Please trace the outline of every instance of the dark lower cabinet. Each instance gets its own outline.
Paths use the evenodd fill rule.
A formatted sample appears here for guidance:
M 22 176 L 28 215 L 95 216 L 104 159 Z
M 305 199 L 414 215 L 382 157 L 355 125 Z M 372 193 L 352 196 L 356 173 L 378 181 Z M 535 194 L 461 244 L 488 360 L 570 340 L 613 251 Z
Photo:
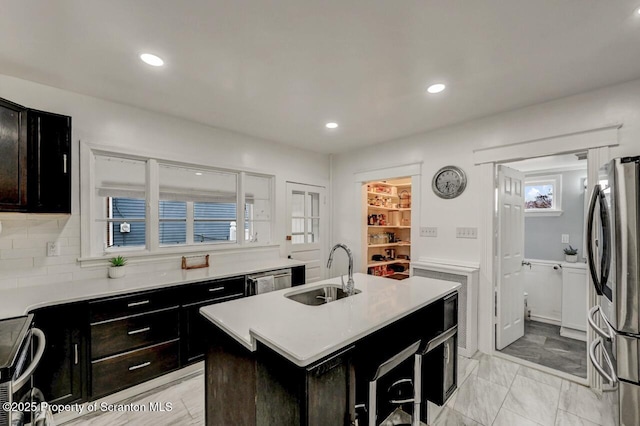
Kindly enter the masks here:
M 36 387 L 42 390 L 47 402 L 65 404 L 93 400 L 138 384 L 204 359 L 207 341 L 210 337 L 211 325 L 199 312 L 200 307 L 245 297 L 245 275 L 114 296 L 38 309 L 33 312 L 36 326 L 44 331 L 47 341 L 43 358 L 34 375 Z M 304 266 L 293 268 L 293 283 L 304 284 Z M 310 380 L 310 386 L 322 393 L 319 382 Z
M 93 399 L 118 391 L 154 378 L 179 368 L 179 339 L 132 351 L 92 362 L 92 381 L 91 394 Z
M 297 286 L 302 285 L 306 283 L 306 267 L 303 265 L 299 266 L 292 267 L 292 286 Z
M 207 302 L 191 304 L 182 308 L 182 317 L 181 319 L 183 327 L 182 354 L 182 364 L 187 365 L 202 360 L 206 349 L 204 338 L 207 328 L 207 321 L 199 312 L 200 307 L 215 303 L 207 301 Z
M 64 305 L 40 309 L 35 312 L 34 318 L 35 326 L 44 332 L 46 339 L 46 347 L 41 361 L 34 374 L 34 385 L 43 392 L 46 401 L 50 403 L 65 404 L 86 401 L 87 397 L 87 353 L 86 336 L 88 324 L 86 304 Z

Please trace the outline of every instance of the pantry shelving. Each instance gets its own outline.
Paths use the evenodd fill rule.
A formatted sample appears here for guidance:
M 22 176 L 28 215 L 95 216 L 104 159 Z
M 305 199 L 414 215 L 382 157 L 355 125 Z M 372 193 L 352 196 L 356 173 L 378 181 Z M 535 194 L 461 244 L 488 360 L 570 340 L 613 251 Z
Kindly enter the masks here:
M 392 180 L 367 182 L 363 186 L 363 197 L 365 205 L 366 216 L 363 221 L 365 239 L 364 244 L 364 251 L 366 255 L 363 263 L 367 273 L 380 276 L 394 276 L 395 278 L 404 273 L 408 276 L 410 261 L 411 231 L 411 185 L 410 178 L 404 178 Z

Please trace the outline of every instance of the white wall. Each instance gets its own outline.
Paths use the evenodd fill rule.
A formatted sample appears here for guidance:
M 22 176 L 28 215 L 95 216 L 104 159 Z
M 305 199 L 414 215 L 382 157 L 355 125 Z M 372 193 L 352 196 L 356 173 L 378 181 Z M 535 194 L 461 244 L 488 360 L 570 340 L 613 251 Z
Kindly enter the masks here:
M 525 258 L 552 260 L 562 262 L 566 259 L 563 249 L 568 248 L 568 244 L 562 243 L 561 234 L 569 234 L 569 244 L 578 250 L 579 258 L 586 258 L 583 248 L 583 236 L 585 229 L 585 190 L 583 184 L 587 174 L 586 170 L 544 172 L 543 175 L 561 174 L 562 178 L 561 189 L 562 193 L 561 200 L 563 213 L 559 216 L 535 216 L 535 212 L 525 216 Z M 534 176 L 537 173 L 526 173 L 525 177 Z
M 528 308 L 530 311 L 532 320 L 545 322 L 557 325 L 560 325 L 562 318 L 562 301 L 563 277 L 561 268 L 553 269 L 560 263 L 541 260 L 527 259 L 531 263 L 531 267 L 523 267 L 524 290 L 528 295 Z M 579 303 L 579 299 L 574 302 Z
M 72 204 L 72 215 L 36 215 L 0 213 L 4 229 L 0 235 L 0 288 L 34 285 L 106 275 L 106 266 L 95 269 L 80 268 L 76 261 L 80 253 L 79 168 L 78 141 L 118 149 L 134 150 L 142 153 L 189 163 L 240 169 L 276 175 L 276 227 L 273 240 L 279 243 L 285 241 L 285 184 L 287 180 L 324 186 L 329 186 L 329 159 L 327 155 L 301 150 L 273 142 L 214 128 L 163 114 L 155 113 L 11 77 L 0 75 L 0 96 L 28 107 L 45 110 L 72 116 Z M 46 257 L 46 241 L 60 241 L 62 252 L 60 257 Z M 282 256 L 286 255 L 283 243 L 278 252 Z M 166 264 L 156 264 L 153 268 L 168 268 Z M 170 262 L 173 268 L 178 263 Z
M 355 192 L 354 173 L 396 165 L 422 161 L 422 189 L 419 221 L 414 226 L 438 226 L 438 238 L 420 238 L 412 244 L 412 258 L 425 257 L 463 261 L 480 262 L 481 252 L 480 240 L 455 238 L 455 227 L 481 227 L 481 202 L 477 192 L 481 168 L 473 165 L 473 150 L 577 132 L 622 123 L 623 127 L 619 131 L 620 146 L 611 150 L 613 156 L 640 155 L 640 79 L 632 82 L 609 87 L 520 109 L 410 137 L 391 141 L 367 148 L 336 155 L 332 160 L 333 190 L 333 242 L 344 242 L 352 248 L 359 262 L 362 252 L 360 235 L 361 231 L 359 197 Z M 431 189 L 431 177 L 439 168 L 449 164 L 460 166 L 468 176 L 468 187 L 461 196 L 452 200 L 443 200 L 434 195 Z M 486 352 L 492 349 L 490 322 L 492 304 L 491 285 L 480 288 L 480 348 Z

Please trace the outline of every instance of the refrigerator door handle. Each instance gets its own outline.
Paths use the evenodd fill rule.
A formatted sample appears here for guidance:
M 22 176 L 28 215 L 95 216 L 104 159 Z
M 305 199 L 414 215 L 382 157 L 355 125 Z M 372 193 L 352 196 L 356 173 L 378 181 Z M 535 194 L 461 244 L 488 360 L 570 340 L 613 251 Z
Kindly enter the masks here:
M 587 317 L 588 322 L 592 328 L 598 335 L 607 340 L 611 340 L 613 336 L 613 332 L 607 322 L 601 310 L 599 305 L 597 305 L 591 308 Z M 597 325 L 594 317 L 596 313 L 599 313 L 601 317 L 609 332 L 608 333 Z
M 591 362 L 600 375 L 605 379 L 611 384 L 611 388 L 605 389 L 608 391 L 617 389 L 618 379 L 615 373 L 612 362 L 609 356 L 605 350 L 601 352 L 604 360 L 611 372 L 609 375 L 597 361 L 596 356 L 596 348 L 602 344 L 602 340 L 598 338 L 591 343 L 589 350 L 589 357 Z
M 605 284 L 600 282 L 600 278 L 596 272 L 595 261 L 593 246 L 593 234 L 595 206 L 598 200 L 601 189 L 600 185 L 598 184 L 594 186 L 594 187 L 588 210 L 587 227 L 587 255 L 590 274 L 597 294 L 599 295 L 603 295 L 603 291 L 602 286 Z

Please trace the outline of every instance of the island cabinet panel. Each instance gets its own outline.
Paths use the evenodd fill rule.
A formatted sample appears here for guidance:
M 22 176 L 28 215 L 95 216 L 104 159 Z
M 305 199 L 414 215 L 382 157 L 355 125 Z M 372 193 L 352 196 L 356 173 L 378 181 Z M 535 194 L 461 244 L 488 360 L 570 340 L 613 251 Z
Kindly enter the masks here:
M 211 321 L 206 335 L 210 338 L 206 358 L 206 422 L 209 426 L 227 424 L 255 426 L 272 425 L 352 425 L 357 420 L 359 424 L 367 424 L 367 419 L 356 417 L 355 408 L 360 403 L 369 408 L 369 383 L 381 377 L 376 375 L 377 369 L 407 347 L 415 347 L 417 352 L 384 374 L 378 383 L 376 424 L 380 424 L 396 407 L 389 403 L 390 396 L 387 392 L 394 384 L 407 378 L 413 380 L 418 354 L 422 355 L 423 408 L 427 406 L 426 399 L 442 405 L 456 389 L 457 291 L 442 294 L 439 299 L 337 350 L 333 353 L 305 367 L 299 366 L 282 354 L 273 350 L 258 339 L 255 351 L 248 350 Z M 414 408 L 406 404 L 402 408 Z M 425 420 L 424 412 L 419 415 Z
M 208 347 L 206 358 L 206 383 L 205 387 L 206 425 L 213 426 L 227 424 L 251 426 L 296 425 L 322 426 L 327 425 L 349 425 L 354 417 L 353 406 L 351 348 L 339 352 L 308 367 L 298 367 L 260 343 L 256 352 L 251 352 L 209 322 L 209 329 L 207 333 Z
M 86 401 L 87 397 L 87 367 L 88 363 L 86 338 L 88 331 L 88 315 L 86 303 L 70 304 L 39 309 L 34 312 L 34 325 L 45 333 L 46 347 L 42 358 L 34 374 L 34 386 L 42 391 L 47 402 L 59 404 L 67 404 Z
M 213 325 L 209 324 L 206 335 L 207 346 L 205 366 L 205 396 L 206 422 L 207 426 L 230 425 L 245 426 L 256 425 L 256 366 L 254 353 L 250 351 Z

